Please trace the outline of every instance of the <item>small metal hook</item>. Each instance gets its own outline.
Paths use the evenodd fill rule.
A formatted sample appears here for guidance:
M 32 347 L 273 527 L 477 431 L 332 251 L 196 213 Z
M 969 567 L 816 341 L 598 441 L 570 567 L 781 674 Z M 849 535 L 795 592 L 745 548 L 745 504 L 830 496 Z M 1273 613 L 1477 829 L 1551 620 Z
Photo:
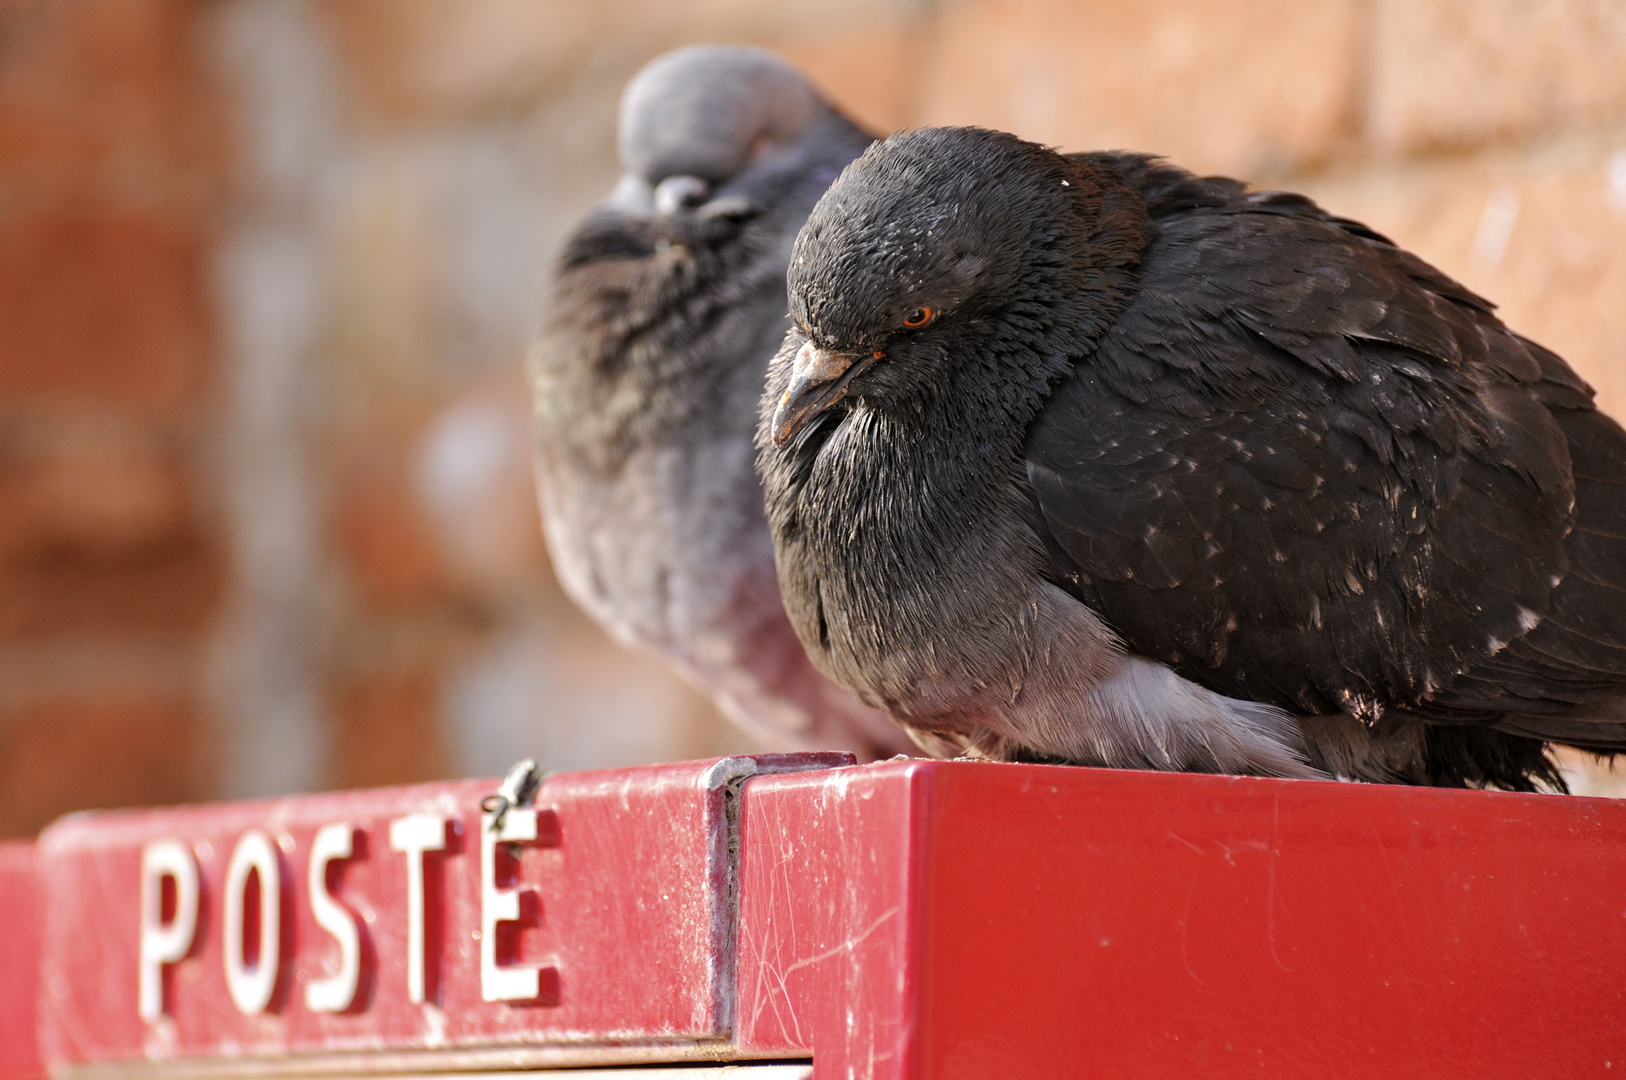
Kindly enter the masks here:
M 497 792 L 482 799 L 480 805 L 483 811 L 494 816 L 490 828 L 495 832 L 500 832 L 507 812 L 512 807 L 529 805 L 548 774 L 539 768 L 535 760 L 528 757 L 516 763 L 507 773 Z

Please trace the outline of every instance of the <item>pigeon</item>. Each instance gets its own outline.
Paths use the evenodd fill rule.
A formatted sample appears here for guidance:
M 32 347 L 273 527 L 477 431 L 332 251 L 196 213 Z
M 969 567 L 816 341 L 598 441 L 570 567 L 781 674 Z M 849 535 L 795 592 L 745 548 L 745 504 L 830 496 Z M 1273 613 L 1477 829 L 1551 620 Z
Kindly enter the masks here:
M 534 462 L 545 533 L 556 574 L 573 600 L 618 640 L 656 652 L 762 742 L 776 749 L 842 749 L 866 759 L 895 754 L 911 745 L 883 713 L 862 705 L 813 668 L 788 622 L 779 594 L 752 445 L 765 370 L 788 326 L 785 274 L 794 237 L 823 189 L 873 140 L 824 100 L 802 74 L 769 51 L 741 46 L 697 46 L 657 57 L 631 80 L 620 103 L 619 154 L 626 175 L 570 235 L 550 277 L 541 332 L 528 360 L 534 401 Z
M 823 671 L 909 729 L 978 757 L 1102 766 L 1520 790 L 1563 789 L 1548 742 L 1607 755 L 1626 748 L 1626 435 L 1564 360 L 1503 326 L 1490 303 L 1364 225 L 1328 214 L 1307 198 L 1191 174 L 1155 157 L 1115 151 L 1067 155 L 983 128 L 935 128 L 899 134 L 868 149 L 824 194 L 797 238 L 787 278 L 793 326 L 770 366 L 757 442 L 784 603 L 806 648 Z

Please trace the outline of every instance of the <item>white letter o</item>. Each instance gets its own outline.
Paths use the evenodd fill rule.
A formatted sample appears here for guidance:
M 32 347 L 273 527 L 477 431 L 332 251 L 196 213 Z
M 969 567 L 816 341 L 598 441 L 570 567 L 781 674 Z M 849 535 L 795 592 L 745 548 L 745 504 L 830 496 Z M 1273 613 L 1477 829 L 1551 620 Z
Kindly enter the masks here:
M 231 998 L 240 1012 L 246 1015 L 262 1014 L 269 1005 L 276 986 L 280 957 L 280 863 L 276 849 L 266 832 L 251 828 L 242 835 L 233 851 L 226 874 L 223 899 L 224 917 L 223 951 L 226 981 Z M 245 893 L 250 872 L 258 871 L 260 908 L 258 961 L 251 970 L 245 963 Z

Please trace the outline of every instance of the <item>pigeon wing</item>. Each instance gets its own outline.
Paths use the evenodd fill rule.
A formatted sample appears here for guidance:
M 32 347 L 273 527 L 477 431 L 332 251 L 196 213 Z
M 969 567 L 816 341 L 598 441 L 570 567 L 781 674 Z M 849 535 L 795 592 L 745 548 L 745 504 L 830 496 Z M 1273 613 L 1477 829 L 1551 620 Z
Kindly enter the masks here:
M 1551 713 L 1619 691 L 1626 674 L 1626 435 L 1592 407 L 1590 390 L 1557 357 L 1505 330 L 1483 300 L 1361 225 L 1328 216 L 1300 196 L 1248 194 L 1232 182 L 1202 180 L 1134 158 L 1154 182 L 1160 237 L 1147 252 L 1140 292 L 1091 355 L 1081 360 L 1027 433 L 1027 470 L 1058 581 L 1105 616 L 1133 648 L 1220 692 L 1310 713 L 1345 711 L 1370 718 L 1397 707 L 1442 720 L 1488 719 L 1503 712 Z M 1607 741 L 1626 734 L 1598 724 Z

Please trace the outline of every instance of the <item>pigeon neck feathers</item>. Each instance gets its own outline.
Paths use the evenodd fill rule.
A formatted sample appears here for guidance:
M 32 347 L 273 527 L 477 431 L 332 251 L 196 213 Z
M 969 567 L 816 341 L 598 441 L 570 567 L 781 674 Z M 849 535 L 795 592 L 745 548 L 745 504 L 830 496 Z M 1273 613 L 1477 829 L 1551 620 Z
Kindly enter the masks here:
M 692 427 L 738 426 L 731 415 L 760 392 L 762 367 L 784 332 L 784 272 L 791 238 L 823 190 L 872 138 L 827 107 L 785 143 L 776 143 L 709 188 L 699 203 L 656 211 L 648 183 L 632 173 L 568 240 L 559 257 L 546 310 L 543 335 L 531 363 L 536 402 L 544 423 L 597 469 L 608 469 L 639 448 Z M 551 408 L 566 412 L 550 419 Z

